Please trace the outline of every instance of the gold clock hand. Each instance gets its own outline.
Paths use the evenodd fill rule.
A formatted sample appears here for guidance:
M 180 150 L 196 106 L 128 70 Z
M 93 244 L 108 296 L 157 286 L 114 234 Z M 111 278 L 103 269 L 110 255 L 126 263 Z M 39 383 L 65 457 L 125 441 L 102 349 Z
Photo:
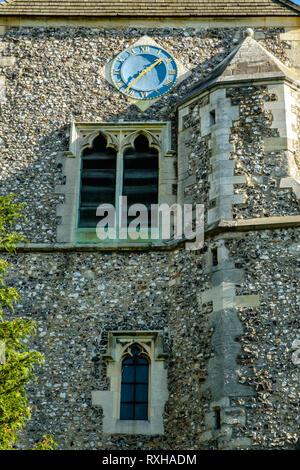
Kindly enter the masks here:
M 157 58 L 154 63 L 142 70 L 142 71 L 128 86 L 125 91 L 126 92 L 128 92 L 131 87 L 143 76 L 149 72 L 151 70 L 157 65 L 161 63 L 163 59 L 161 58 Z
M 143 76 L 147 73 L 147 69 L 145 69 L 138 75 L 139 76 L 135 78 L 126 89 L 125 92 L 128 92 L 129 90 L 134 84 L 135 83 Z

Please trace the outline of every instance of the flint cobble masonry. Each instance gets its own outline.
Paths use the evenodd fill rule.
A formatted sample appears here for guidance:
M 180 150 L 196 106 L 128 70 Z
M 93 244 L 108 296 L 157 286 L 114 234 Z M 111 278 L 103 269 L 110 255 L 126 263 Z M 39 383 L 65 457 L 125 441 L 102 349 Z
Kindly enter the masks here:
M 33 345 L 45 355 L 46 364 L 38 373 L 39 388 L 30 387 L 28 392 L 32 398 L 32 418 L 28 427 L 30 444 L 42 433 L 49 432 L 54 433 L 61 448 L 110 448 L 133 449 L 137 446 L 144 449 L 159 448 L 173 449 L 175 429 L 180 429 L 180 439 L 176 445 L 178 449 L 187 446 L 195 447 L 203 412 L 203 399 L 199 394 L 200 385 L 204 381 L 206 372 L 206 361 L 209 356 L 209 338 L 211 334 L 206 315 L 200 314 L 195 291 L 205 278 L 200 260 L 194 255 L 187 260 L 185 250 L 173 255 L 146 254 L 114 255 L 109 254 L 87 255 L 77 254 L 56 256 L 43 254 L 18 256 L 18 265 L 11 268 L 8 284 L 17 287 L 22 296 L 22 303 L 18 305 L 16 312 L 36 320 L 39 329 Z M 101 412 L 91 406 L 90 391 L 99 388 L 105 390 L 109 385 L 105 376 L 105 367 L 100 358 L 106 347 L 108 330 L 125 330 L 164 330 L 166 337 L 166 349 L 170 352 L 169 369 L 169 390 L 170 394 L 165 421 L 167 432 L 165 437 L 158 436 L 131 438 L 98 436 L 101 423 Z M 190 289 L 192 272 L 199 274 L 194 278 L 194 295 Z M 180 284 L 172 284 L 173 279 L 180 279 Z
M 244 327 L 244 334 L 239 340 L 242 346 L 240 361 L 239 379 L 241 383 L 249 384 L 256 392 L 256 398 L 244 400 L 247 412 L 247 426 L 242 427 L 237 433 L 238 437 L 250 436 L 255 448 L 282 448 L 293 449 L 298 435 L 297 426 L 298 418 L 295 419 L 295 428 L 290 420 L 299 406 L 299 371 L 292 362 L 293 342 L 299 335 L 299 291 L 298 287 L 299 267 L 299 253 L 298 230 L 277 230 L 247 235 L 227 242 L 227 246 L 236 263 L 244 267 L 245 277 L 237 290 L 238 294 L 257 292 L 260 296 L 260 308 L 244 308 L 239 315 Z M 280 247 L 280 256 L 278 257 L 278 247 Z M 244 404 L 241 399 L 237 404 Z
M 61 176 L 55 161 L 67 148 L 69 124 L 72 120 L 86 122 L 117 121 L 121 119 L 128 121 L 145 121 L 153 119 L 164 121 L 174 117 L 174 106 L 179 99 L 184 97 L 192 85 L 205 77 L 238 43 L 243 31 L 227 29 L 217 29 L 198 31 L 190 29 L 139 30 L 135 29 L 101 30 L 62 28 L 10 28 L 3 38 L 4 54 L 15 58 L 15 66 L 2 69 L 6 80 L 7 102 L 2 107 L 1 137 L 2 169 L 2 192 L 15 192 L 21 202 L 27 201 L 24 210 L 28 222 L 19 221 L 20 229 L 33 242 L 55 242 L 56 230 L 56 205 L 62 201 L 61 196 L 53 194 L 55 185 L 61 184 Z M 144 112 L 138 110 L 137 106 L 129 105 L 127 99 L 114 90 L 104 78 L 102 69 L 112 57 L 112 50 L 121 51 L 146 34 L 157 41 L 163 41 L 166 48 L 193 72 L 192 76 Z M 288 45 L 285 41 L 278 46 L 278 37 L 282 29 L 270 31 L 267 45 L 281 60 Z
M 24 234 L 32 244 L 43 244 L 42 248 L 32 245 L 9 257 L 11 264 L 7 284 L 18 288 L 22 300 L 13 313 L 36 320 L 38 329 L 32 345 L 45 355 L 46 364 L 37 371 L 38 383 L 28 387 L 32 417 L 22 436 L 21 445 L 25 448 L 39 440 L 44 433 L 51 433 L 61 449 L 216 449 L 220 448 L 293 449 L 298 439 L 299 367 L 292 362 L 293 343 L 299 336 L 297 285 L 299 232 L 296 228 L 228 233 L 206 234 L 206 243 L 200 251 L 190 252 L 181 247 L 163 251 L 75 251 L 66 251 L 63 246 L 55 247 L 57 226 L 61 221 L 56 215 L 56 208 L 65 201 L 54 190 L 68 178 L 57 162 L 68 149 L 70 122 L 172 121 L 172 149 L 177 150 L 177 123 L 176 106 L 202 80 L 214 70 L 243 39 L 245 28 L 130 28 L 44 27 L 9 27 L 1 38 L 1 56 L 14 58 L 14 64 L 3 67 L 0 73 L 5 79 L 5 101 L 1 105 L 1 194 L 16 193 L 19 202 L 23 202 L 26 219 L 17 223 L 16 230 Z M 103 413 L 101 408 L 92 406 L 91 391 L 110 389 L 105 363 L 101 359 L 107 348 L 108 331 L 158 330 L 163 332 L 167 358 L 169 396 L 164 413 L 164 435 L 106 435 L 102 433 Z M 283 150 L 265 153 L 263 142 L 264 137 L 279 137 L 279 130 L 272 127 L 273 115 L 266 107 L 266 103 L 276 103 L 277 97 L 265 84 L 246 83 L 226 87 L 226 95 L 231 107 L 238 107 L 238 118 L 232 121 L 228 142 L 234 146 L 229 159 L 234 161 L 234 176 L 246 177 L 246 182 L 235 185 L 233 194 L 244 196 L 243 203 L 232 204 L 231 220 L 292 216 L 299 215 L 299 204 L 292 189 L 278 187 L 287 167 Z M 157 41 L 184 65 L 191 75 L 143 112 L 105 81 L 104 68 L 111 58 L 145 35 Z M 220 415 L 220 431 L 213 417 L 212 396 L 217 392 L 211 385 L 212 365 L 218 355 L 218 345 L 213 340 L 217 327 L 213 319 L 227 317 L 227 309 L 220 313 L 215 299 L 209 300 L 209 289 L 222 287 L 224 282 L 230 284 L 234 292 L 231 308 L 241 326 L 240 334 L 229 338 L 240 346 L 240 354 L 227 353 L 237 367 L 232 381 L 247 386 L 252 395 L 224 397 Z M 206 212 L 216 206 L 216 200 L 208 196 L 211 185 L 209 175 L 213 172 L 211 134 L 202 135 L 200 112 L 210 99 L 200 97 L 189 106 L 189 113 L 184 119 L 184 127 L 187 131 L 183 154 L 176 157 L 186 159 L 189 180 L 184 189 L 184 200 L 205 205 Z M 279 39 L 285 28 L 253 28 L 256 40 L 288 67 L 291 42 Z M 237 297 L 259 295 L 259 305 L 234 307 Z M 212 249 L 218 249 L 217 266 L 212 267 Z M 298 107 L 298 136 L 300 131 Z

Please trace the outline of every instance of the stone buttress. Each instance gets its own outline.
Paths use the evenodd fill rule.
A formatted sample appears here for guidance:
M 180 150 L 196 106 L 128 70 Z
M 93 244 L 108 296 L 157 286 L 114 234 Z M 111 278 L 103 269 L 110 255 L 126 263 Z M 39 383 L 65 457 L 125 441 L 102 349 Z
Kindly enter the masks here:
M 206 254 L 206 271 L 210 274 L 211 288 L 198 294 L 200 308 L 211 302 L 210 323 L 214 330 L 211 340 L 213 354 L 208 363 L 208 376 L 202 387 L 202 393 L 209 396 L 210 403 L 206 418 L 206 430 L 199 439 L 204 442 L 217 441 L 220 449 L 251 448 L 251 439 L 235 432 L 246 425 L 247 416 L 244 407 L 236 405 L 256 395 L 255 390 L 240 380 L 241 373 L 240 358 L 242 354 L 239 338 L 243 336 L 243 326 L 239 315 L 241 311 L 260 312 L 260 295 L 246 286 L 242 296 L 240 286 L 245 286 L 245 271 L 244 266 L 227 247 L 227 242 L 241 237 L 241 231 L 254 232 L 259 229 L 269 229 L 299 224 L 299 187 L 300 182 L 299 153 L 297 146 L 297 103 L 299 82 L 296 75 L 253 39 L 253 30 L 247 30 L 245 39 L 238 46 L 195 90 L 178 108 L 179 118 L 178 155 L 179 195 L 182 203 L 190 202 L 190 194 L 199 194 L 194 202 L 206 202 L 205 228 L 208 250 Z M 203 168 L 202 161 L 206 162 L 209 171 L 198 182 L 190 166 L 191 159 L 198 159 L 198 168 Z M 189 154 L 188 142 L 193 142 L 194 146 Z

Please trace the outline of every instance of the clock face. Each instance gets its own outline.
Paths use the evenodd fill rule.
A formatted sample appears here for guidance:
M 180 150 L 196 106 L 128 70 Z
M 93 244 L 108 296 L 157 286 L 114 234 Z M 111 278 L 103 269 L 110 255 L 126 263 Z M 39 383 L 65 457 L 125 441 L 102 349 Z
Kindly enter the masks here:
M 158 47 L 150 45 L 138 45 L 121 52 L 112 63 L 111 74 L 112 81 L 116 88 L 126 95 L 132 98 L 142 100 L 148 100 L 158 98 L 173 87 L 177 78 L 177 66 L 175 60 L 165 51 Z

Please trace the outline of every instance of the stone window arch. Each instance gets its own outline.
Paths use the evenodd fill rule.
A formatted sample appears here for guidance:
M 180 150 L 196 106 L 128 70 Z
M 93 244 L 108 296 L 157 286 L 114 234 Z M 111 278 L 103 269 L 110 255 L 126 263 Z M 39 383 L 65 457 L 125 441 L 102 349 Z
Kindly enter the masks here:
M 139 204 L 147 208 L 147 224 L 151 228 L 151 219 L 149 215 L 149 207 L 153 204 L 172 204 L 177 202 L 176 154 L 171 148 L 171 126 L 169 122 L 123 123 L 75 123 L 71 124 L 69 151 L 64 153 L 62 161 L 65 178 L 65 185 L 56 187 L 56 192 L 64 195 L 64 201 L 57 209 L 57 215 L 60 219 L 57 231 L 57 241 L 62 243 L 112 245 L 120 246 L 124 245 L 136 246 L 161 244 L 158 237 L 154 240 L 149 241 L 149 237 L 135 241 L 126 236 L 130 229 L 130 221 L 135 218 L 129 212 L 126 218 L 120 204 L 120 196 L 126 196 L 132 210 L 139 211 Z M 102 216 L 96 214 L 96 205 L 106 203 L 114 205 L 115 211 L 113 222 L 118 231 L 115 243 L 110 240 L 104 242 L 98 238 L 95 225 L 100 221 Z
M 102 357 L 102 361 L 107 364 L 107 375 L 110 385 L 110 390 L 93 390 L 92 395 L 92 406 L 102 406 L 104 415 L 103 424 L 103 433 L 108 434 L 150 434 L 164 434 L 163 417 L 164 407 L 168 397 L 167 374 L 166 363 L 167 355 L 164 351 L 162 333 L 158 331 L 111 331 L 108 336 L 107 352 Z M 123 381 L 124 377 L 123 373 L 124 363 L 127 359 L 133 357 L 136 349 L 140 358 L 145 360 L 139 367 L 145 367 L 148 362 L 148 383 L 144 379 L 147 374 L 145 369 L 141 375 L 141 380 L 137 382 L 128 380 Z M 124 393 L 122 396 L 122 388 L 123 382 L 133 385 L 143 384 L 144 390 L 140 400 L 124 400 Z M 128 402 L 146 405 L 139 416 L 131 414 L 131 416 L 123 414 L 122 406 Z M 142 399 L 147 394 L 147 400 Z

